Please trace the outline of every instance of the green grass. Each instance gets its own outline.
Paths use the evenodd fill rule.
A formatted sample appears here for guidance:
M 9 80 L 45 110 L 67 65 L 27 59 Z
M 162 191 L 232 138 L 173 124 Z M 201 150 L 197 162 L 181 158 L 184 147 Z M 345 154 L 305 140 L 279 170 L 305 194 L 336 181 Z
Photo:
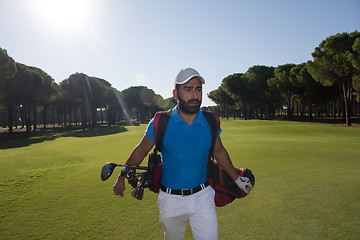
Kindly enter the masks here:
M 223 208 L 217 208 L 219 227 L 219 239 L 360 239 L 360 128 L 351 128 L 334 125 L 314 123 L 302 123 L 282 121 L 258 121 L 222 120 L 222 140 L 232 158 L 234 165 L 251 169 L 257 178 L 252 194 Z M 100 171 L 103 164 L 109 161 L 123 163 L 144 133 L 146 125 L 121 128 L 107 128 L 85 132 L 77 131 L 42 135 L 29 139 L 4 141 L 0 141 L 0 239 L 163 239 L 163 234 L 158 219 L 158 209 L 156 203 L 156 194 L 145 189 L 144 199 L 140 201 L 131 197 L 129 185 L 124 198 L 115 197 L 112 191 L 115 176 L 104 182 L 100 180 Z M 189 226 L 186 233 L 186 239 L 193 239 Z M 117 168 L 115 175 L 120 172 Z

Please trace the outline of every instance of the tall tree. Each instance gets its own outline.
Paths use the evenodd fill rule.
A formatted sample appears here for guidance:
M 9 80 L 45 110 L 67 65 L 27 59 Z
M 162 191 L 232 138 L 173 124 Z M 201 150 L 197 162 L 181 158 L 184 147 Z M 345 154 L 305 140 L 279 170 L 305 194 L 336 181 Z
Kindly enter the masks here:
M 88 124 L 88 120 L 90 117 L 91 108 L 90 105 L 90 99 L 92 95 L 92 92 L 90 87 L 89 78 L 86 74 L 82 73 L 76 73 L 69 76 L 69 78 L 64 80 L 60 84 L 65 92 L 64 95 L 73 99 L 74 103 L 78 103 L 80 110 L 82 127 L 85 129 Z
M 43 118 L 44 128 L 46 128 L 46 111 L 48 107 L 55 99 L 54 99 L 58 89 L 54 79 L 49 75 L 41 69 L 34 67 L 28 67 L 36 73 L 36 76 L 37 82 L 34 82 L 35 88 L 34 92 L 33 90 L 33 95 L 35 96 L 34 101 L 33 112 L 34 110 L 34 131 L 36 131 L 37 122 L 36 119 L 36 115 L 37 105 L 42 105 L 43 109 Z
M 246 121 L 248 119 L 252 116 L 250 116 L 251 110 L 251 99 L 254 95 L 252 90 L 250 87 L 249 82 L 246 76 L 242 73 L 238 73 L 236 74 L 230 75 L 223 79 L 221 86 L 235 101 L 239 102 L 241 106 L 240 111 L 240 117 L 241 115 L 243 110 L 243 114 Z
M 164 99 L 159 105 L 161 109 L 166 111 L 167 110 L 174 108 L 177 104 L 177 103 L 174 97 L 171 97 Z
M 313 109 L 312 108 L 313 90 L 315 90 L 315 85 L 318 84 L 315 80 L 310 74 L 307 70 L 306 65 L 306 63 L 303 63 L 296 66 L 291 69 L 291 74 L 297 79 L 298 87 L 297 96 L 299 100 L 301 107 L 301 115 L 302 117 L 305 113 L 305 108 L 309 114 L 310 118 L 312 118 Z
M 6 50 L 1 48 L 0 49 L 0 96 L 4 97 L 4 96 L 6 93 L 6 86 L 12 84 L 7 82 L 10 81 L 11 81 L 17 70 L 16 67 L 15 61 L 8 55 Z
M 268 83 L 267 84 L 268 79 L 272 78 L 273 76 L 274 71 L 274 67 L 260 66 L 254 66 L 249 68 L 247 72 L 244 74 L 246 75 L 250 85 L 253 90 L 256 94 L 256 99 L 258 107 L 260 110 L 260 119 L 262 119 L 265 110 L 265 106 L 271 101 L 269 97 L 269 93 L 270 89 Z
M 235 101 L 234 100 L 223 88 L 224 87 L 219 86 L 216 90 L 211 91 L 207 96 L 213 101 L 220 106 L 220 108 L 222 112 L 221 116 L 228 118 L 229 116 L 229 108 L 233 107 L 235 105 Z
M 291 69 L 297 65 L 294 64 L 283 64 L 285 65 L 280 65 L 274 69 L 274 77 L 272 78 L 268 81 L 269 85 L 274 86 L 278 88 L 282 94 L 282 95 L 287 103 L 287 117 L 292 120 L 293 114 L 293 106 L 292 101 L 294 96 L 295 90 L 294 82 L 292 78 L 294 77 L 291 73 Z
M 107 92 L 105 101 L 107 105 L 106 107 L 107 111 L 107 116 L 108 124 L 116 124 L 117 120 L 120 120 L 120 122 L 123 118 L 122 106 L 123 104 L 120 96 L 120 92 L 118 91 L 114 88 L 111 87 L 107 89 Z
M 15 61 L 8 55 L 6 50 L 1 48 L 0 49 L 0 103 L 2 102 L 6 102 L 7 106 L 8 118 L 9 136 L 12 136 L 13 130 L 13 107 L 14 107 L 13 103 L 11 99 L 11 94 L 10 90 L 13 86 L 14 85 L 12 81 L 13 80 L 13 76 L 16 74 L 17 70 Z
M 137 86 L 135 87 L 131 87 L 127 89 L 126 89 L 121 92 L 124 97 L 128 110 L 138 121 L 145 122 L 149 117 L 149 116 L 153 115 L 153 111 L 154 107 L 155 107 L 159 108 L 158 103 L 158 98 L 155 94 L 154 91 L 143 86 Z
M 353 51 L 354 51 L 351 58 L 352 64 L 357 70 L 353 77 L 354 88 L 359 94 L 360 90 L 360 38 L 358 38 L 360 37 L 356 38 L 352 47 Z
M 79 82 L 75 80 L 76 76 L 71 75 L 68 79 L 63 80 L 60 84 L 60 89 L 58 97 L 56 103 L 56 109 L 58 116 L 58 123 L 60 124 L 64 123 L 66 126 L 66 115 L 73 115 L 75 120 L 75 124 L 83 120 L 83 116 L 81 115 L 79 120 L 77 114 L 86 114 L 82 111 L 80 113 L 82 96 L 81 93 L 81 88 Z M 86 124 L 86 121 L 82 123 Z
M 307 63 L 309 71 L 313 77 L 324 85 L 327 86 L 337 85 L 343 97 L 345 113 L 345 120 L 347 125 L 351 126 L 353 92 L 354 86 L 357 86 L 359 73 L 360 70 L 357 68 L 359 60 L 358 43 L 360 36 L 360 32 L 356 31 L 351 33 L 340 33 L 329 37 L 320 43 L 319 47 L 316 47 L 314 52 L 312 54 L 314 60 Z
M 111 84 L 105 80 L 100 78 L 94 77 L 89 77 L 87 82 L 90 95 L 89 101 L 90 103 L 90 108 L 92 124 L 93 126 L 96 124 L 97 118 L 97 111 L 99 110 L 101 114 L 102 121 L 103 119 L 103 110 L 106 105 L 106 101 L 105 103 L 107 91 L 110 87 L 111 89 Z
M 50 77 L 40 69 L 34 67 L 30 67 L 20 63 L 16 63 L 18 71 L 14 77 L 14 86 L 11 91 L 12 93 L 12 99 L 16 105 L 21 105 L 24 112 L 24 116 L 26 125 L 27 132 L 29 132 L 31 128 L 31 123 L 35 124 L 34 125 L 34 132 L 37 128 L 37 106 L 40 104 L 52 93 L 47 86 L 52 84 L 51 76 Z M 48 81 L 44 80 L 47 79 Z
M 60 83 L 63 90 L 63 97 L 67 97 L 69 100 L 63 99 L 63 101 L 68 102 L 72 101 L 76 104 L 79 104 L 81 116 L 81 120 L 83 128 L 87 126 L 89 121 L 94 127 L 97 120 L 97 108 L 101 109 L 106 106 L 106 96 L 108 93 L 108 89 L 111 89 L 111 84 L 106 81 L 106 80 L 95 77 L 90 77 L 83 73 L 75 73 Z

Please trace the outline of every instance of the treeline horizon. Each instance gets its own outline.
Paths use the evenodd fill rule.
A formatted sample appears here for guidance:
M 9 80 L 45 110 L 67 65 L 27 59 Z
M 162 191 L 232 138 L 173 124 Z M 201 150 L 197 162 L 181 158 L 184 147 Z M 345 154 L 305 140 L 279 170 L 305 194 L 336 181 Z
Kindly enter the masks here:
M 340 33 L 330 36 L 321 42 L 312 54 L 314 60 L 299 64 L 286 64 L 275 67 L 271 66 L 252 66 L 244 73 L 235 73 L 224 78 L 219 88 L 206 95 L 218 105 L 204 108 L 216 112 L 223 117 L 240 117 L 245 119 L 272 119 L 283 113 L 288 120 L 293 120 L 294 116 L 306 118 L 321 117 L 343 118 L 346 125 L 351 126 L 351 117 L 357 114 L 360 88 L 360 33 L 356 31 L 351 33 Z M 11 137 L 14 128 L 26 128 L 26 132 L 36 131 L 39 124 L 46 126 L 80 126 L 84 128 L 101 123 L 105 123 L 111 125 L 136 120 L 142 122 L 148 121 L 156 111 L 170 109 L 177 104 L 172 97 L 166 99 L 144 86 L 132 86 L 120 92 L 104 79 L 87 75 L 83 73 L 75 73 L 57 84 L 53 78 L 41 69 L 16 62 L 7 53 L 5 49 L 0 48 L 0 125 L 8 128 L 8 132 Z
M 321 42 L 312 54 L 313 60 L 298 64 L 286 64 L 273 67 L 256 65 L 251 67 L 244 73 L 235 73 L 224 78 L 219 88 L 209 93 L 208 97 L 218 105 L 223 115 L 228 116 L 232 114 L 248 119 L 256 118 L 263 119 L 272 119 L 277 114 L 285 112 L 285 116 L 288 120 L 303 118 L 311 119 L 315 117 L 326 118 L 342 118 L 347 125 L 351 126 L 351 117 L 359 113 L 360 69 L 360 33 L 356 31 L 351 33 L 340 33 L 330 36 Z

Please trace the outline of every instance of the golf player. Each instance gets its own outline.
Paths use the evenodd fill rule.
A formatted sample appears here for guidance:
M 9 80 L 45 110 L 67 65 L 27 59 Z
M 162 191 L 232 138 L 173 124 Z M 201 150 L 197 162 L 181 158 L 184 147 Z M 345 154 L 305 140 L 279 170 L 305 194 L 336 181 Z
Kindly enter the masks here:
M 172 111 L 165 134 L 161 152 L 163 164 L 161 183 L 161 189 L 158 196 L 158 205 L 160 212 L 160 222 L 164 231 L 165 239 L 184 239 L 187 222 L 189 221 L 194 239 L 200 239 L 205 240 L 218 239 L 218 227 L 214 199 L 215 193 L 207 181 L 207 173 L 208 153 L 212 143 L 211 129 L 200 109 L 202 98 L 202 85 L 206 83 L 204 79 L 195 69 L 187 68 L 179 71 L 175 79 L 173 95 L 177 102 L 177 106 Z M 236 172 L 228 154 L 221 141 L 220 136 L 221 128 L 214 146 L 214 157 L 220 165 L 243 191 L 248 192 L 246 188 L 247 184 Z M 154 147 L 154 139 L 153 118 L 148 125 L 145 134 L 140 142 L 133 150 L 126 162 L 127 165 L 140 165 L 149 152 Z M 115 195 L 123 196 L 125 188 L 125 174 L 120 174 L 113 188 Z

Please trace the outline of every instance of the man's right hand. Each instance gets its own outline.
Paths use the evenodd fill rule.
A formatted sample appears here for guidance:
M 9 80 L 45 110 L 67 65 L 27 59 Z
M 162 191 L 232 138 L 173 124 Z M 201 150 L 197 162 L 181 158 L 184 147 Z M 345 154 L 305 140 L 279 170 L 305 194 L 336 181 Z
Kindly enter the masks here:
M 123 197 L 124 196 L 125 186 L 125 177 L 119 177 L 113 186 L 113 190 L 115 195 Z

